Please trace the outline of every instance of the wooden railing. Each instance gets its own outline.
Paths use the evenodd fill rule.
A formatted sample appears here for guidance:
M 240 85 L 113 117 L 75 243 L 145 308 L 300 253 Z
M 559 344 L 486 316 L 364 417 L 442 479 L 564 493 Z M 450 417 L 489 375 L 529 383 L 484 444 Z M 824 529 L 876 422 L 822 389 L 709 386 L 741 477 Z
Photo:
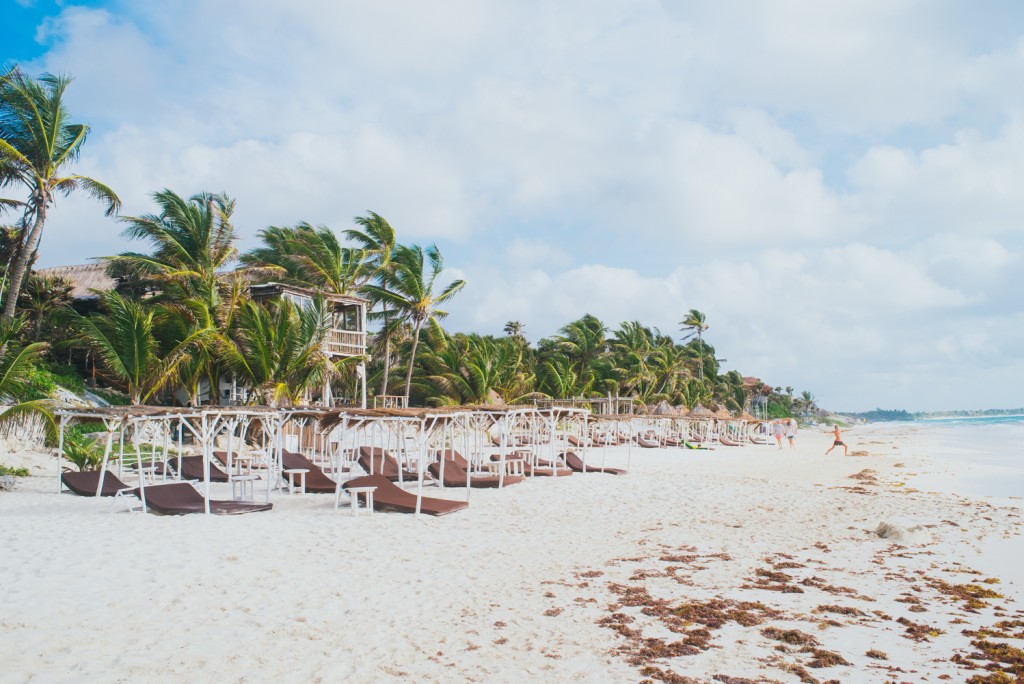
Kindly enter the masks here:
M 328 334 L 325 344 L 326 351 L 328 355 L 337 356 L 357 356 L 365 353 L 366 345 L 366 334 L 361 332 L 332 329 Z

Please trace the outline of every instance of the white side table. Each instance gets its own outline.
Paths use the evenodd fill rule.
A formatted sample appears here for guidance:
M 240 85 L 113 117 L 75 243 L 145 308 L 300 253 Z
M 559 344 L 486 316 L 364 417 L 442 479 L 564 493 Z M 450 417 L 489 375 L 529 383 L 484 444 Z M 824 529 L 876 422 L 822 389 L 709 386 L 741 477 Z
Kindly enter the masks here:
M 247 501 L 252 502 L 254 499 L 254 482 L 258 477 L 253 474 L 247 474 L 243 475 L 232 475 L 230 479 L 232 487 L 232 498 L 237 501 Z
M 352 500 L 351 505 L 351 512 L 354 517 L 359 509 L 358 500 L 358 495 L 363 494 L 365 498 L 365 504 L 364 508 L 369 512 L 367 513 L 372 515 L 374 503 L 374 493 L 377 487 L 375 486 L 365 486 L 361 487 L 353 487 L 347 488 Z
M 300 468 L 296 469 L 287 469 L 282 471 L 287 477 L 289 494 L 300 493 L 305 495 L 306 487 L 306 475 L 310 470 Z M 296 475 L 299 475 L 299 484 L 296 483 Z

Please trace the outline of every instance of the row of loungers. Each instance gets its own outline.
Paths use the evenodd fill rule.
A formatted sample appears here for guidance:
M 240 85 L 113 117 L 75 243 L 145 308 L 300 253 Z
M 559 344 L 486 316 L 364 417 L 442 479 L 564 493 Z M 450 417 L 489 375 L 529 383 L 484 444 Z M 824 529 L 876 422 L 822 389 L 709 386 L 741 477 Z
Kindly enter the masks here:
M 360 451 L 359 462 L 370 474 L 341 483 L 341 489 L 375 486 L 374 509 L 412 513 L 417 511 L 417 496 L 395 485 L 391 478 L 397 479 L 399 463 L 384 450 L 364 447 Z M 128 486 L 108 470 L 104 477 L 100 496 L 110 496 L 130 492 L 144 501 L 147 507 L 159 513 L 174 515 L 206 512 L 206 501 L 190 482 L 174 482 L 152 485 L 143 489 Z M 469 477 L 469 462 L 454 449 L 434 453 L 438 460 L 428 467 L 433 477 L 442 481 L 441 459 L 444 459 L 443 485 L 453 487 L 465 486 L 494 487 L 522 482 L 523 476 L 487 476 Z M 306 491 L 310 493 L 338 493 L 338 483 L 326 475 L 321 468 L 301 454 L 282 450 L 282 465 L 285 470 L 298 469 L 306 470 Z M 61 474 L 62 483 L 73 493 L 83 496 L 95 496 L 100 482 L 101 471 L 67 472 Z M 568 469 L 561 469 L 548 462 L 539 462 L 537 467 L 531 466 L 528 474 L 553 476 L 584 472 L 584 462 L 574 453 L 568 452 L 561 455 Z M 211 499 L 209 503 L 211 514 L 235 514 L 271 510 L 273 505 Z M 467 508 L 468 502 L 421 496 L 419 511 L 429 515 L 442 515 Z M 204 480 L 201 455 L 171 460 L 172 468 L 179 469 L 182 479 Z M 210 464 L 210 482 L 229 482 L 227 474 Z M 587 467 L 585 471 L 611 474 L 625 474 L 621 469 Z M 411 481 L 419 478 L 415 472 L 402 471 L 403 478 Z M 492 460 L 500 460 L 500 456 L 492 456 Z

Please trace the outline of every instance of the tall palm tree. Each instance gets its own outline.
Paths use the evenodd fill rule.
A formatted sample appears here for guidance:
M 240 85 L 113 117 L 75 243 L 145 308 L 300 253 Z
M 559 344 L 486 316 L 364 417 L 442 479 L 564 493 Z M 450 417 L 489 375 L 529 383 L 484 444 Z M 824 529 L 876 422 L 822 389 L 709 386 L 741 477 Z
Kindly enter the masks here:
M 707 324 L 705 314 L 697 309 L 690 309 L 684 318 L 680 323 L 683 331 L 688 333 L 683 340 L 689 340 L 695 336 L 698 341 L 698 347 L 703 348 L 702 341 L 702 334 L 711 327 Z M 699 358 L 698 365 L 699 377 L 703 382 L 704 378 L 704 369 L 703 358 Z
M 173 290 L 175 295 L 194 295 L 200 292 L 212 290 L 224 271 L 237 256 L 237 235 L 231 219 L 236 203 L 225 194 L 199 193 L 185 199 L 167 188 L 152 195 L 161 213 L 121 219 L 128 225 L 122 234 L 127 238 L 149 242 L 154 248 L 153 253 L 125 252 L 108 260 L 156 281 L 161 288 Z
M 217 334 L 202 334 L 194 344 L 189 361 L 180 369 L 192 400 L 196 401 L 201 380 L 205 379 L 212 389 L 217 389 L 223 368 L 214 347 L 222 344 L 245 295 L 245 280 L 230 268 L 237 257 L 237 233 L 232 221 L 235 201 L 226 195 L 203 192 L 185 198 L 167 188 L 152 194 L 160 213 L 122 219 L 127 225 L 123 235 L 131 239 L 145 241 L 152 246 L 152 253 L 126 252 L 107 258 L 110 268 L 132 276 L 156 292 L 154 301 L 160 302 L 158 339 L 163 342 L 167 353 L 202 330 L 216 330 Z
M 389 282 L 393 274 L 392 259 L 397 244 L 395 231 L 388 221 L 375 212 L 368 211 L 367 216 L 355 217 L 355 222 L 361 229 L 350 229 L 345 232 L 346 238 L 356 243 L 366 254 L 369 265 L 373 270 L 380 292 L 388 292 Z M 381 305 L 381 310 L 374 317 L 382 322 L 380 334 L 383 338 L 382 351 L 383 369 L 380 395 L 388 394 L 389 375 L 391 363 L 391 343 L 395 327 L 392 323 L 392 319 L 397 313 L 390 310 L 386 301 L 375 296 L 375 288 L 364 288 L 373 303 Z
M 438 278 L 444 269 L 443 258 L 435 245 L 431 245 L 425 250 L 418 245 L 400 246 L 395 248 L 391 261 L 393 272 L 388 278 L 387 285 L 367 285 L 365 289 L 379 301 L 392 307 L 399 317 L 413 325 L 413 339 L 408 361 L 405 386 L 405 398 L 409 397 L 417 347 L 422 326 L 429 321 L 437 321 L 447 316 L 447 312 L 436 308 L 453 298 L 465 285 L 464 280 L 456 280 L 447 285 L 438 295 L 434 293 Z
M 15 67 L 0 75 L 0 186 L 20 185 L 29 193 L 21 220 L 22 238 L 11 264 L 2 317 L 8 319 L 13 317 L 26 273 L 39 248 L 49 209 L 58 193 L 68 195 L 77 190 L 82 190 L 106 204 L 106 215 L 111 216 L 120 208 L 120 199 L 108 186 L 90 177 L 68 173 L 67 168 L 76 161 L 89 131 L 88 125 L 73 123 L 63 97 L 71 81 L 70 77 L 45 74 L 37 80 L 25 75 L 19 68 Z M 0 344 L 0 354 L 6 347 Z
M 215 332 L 208 328 L 195 331 L 168 350 L 162 350 L 156 334 L 154 319 L 156 307 L 146 307 L 140 302 L 129 299 L 112 290 L 99 293 L 102 311 L 86 316 L 75 314 L 73 320 L 82 342 L 97 355 L 110 379 L 125 387 L 133 405 L 143 404 L 176 378 L 178 366 L 197 343 Z

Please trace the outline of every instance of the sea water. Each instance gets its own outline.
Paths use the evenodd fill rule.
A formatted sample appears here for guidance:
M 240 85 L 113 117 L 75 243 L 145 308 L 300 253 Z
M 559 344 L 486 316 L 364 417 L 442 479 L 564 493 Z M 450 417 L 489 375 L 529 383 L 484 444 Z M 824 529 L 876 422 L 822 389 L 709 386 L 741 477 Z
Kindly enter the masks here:
M 914 478 L 910 484 L 916 488 L 928 491 L 942 491 L 989 500 L 993 503 L 1024 508 L 1024 416 L 961 417 L 913 421 L 916 439 L 934 447 L 929 456 L 946 475 L 924 475 Z M 1012 536 L 1008 538 L 994 538 L 987 540 L 971 563 L 978 570 L 1001 578 L 1019 596 L 1024 595 L 1024 537 Z
M 917 429 L 918 437 L 937 447 L 931 454 L 937 465 L 956 473 L 954 479 L 921 477 L 914 485 L 921 489 L 938 489 L 973 497 L 990 497 L 1001 499 L 1024 496 L 1024 415 L 1010 416 L 963 417 L 921 420 L 910 423 Z

